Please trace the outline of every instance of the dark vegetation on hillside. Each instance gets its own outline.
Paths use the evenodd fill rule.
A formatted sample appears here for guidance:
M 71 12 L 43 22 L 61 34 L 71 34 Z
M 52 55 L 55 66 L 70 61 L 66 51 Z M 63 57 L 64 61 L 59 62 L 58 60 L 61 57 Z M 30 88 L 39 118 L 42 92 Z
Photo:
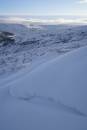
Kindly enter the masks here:
M 4 46 L 10 44 L 10 43 L 14 43 L 15 42 L 15 38 L 13 37 L 15 37 L 13 33 L 7 32 L 0 32 L 0 44 L 1 42 Z

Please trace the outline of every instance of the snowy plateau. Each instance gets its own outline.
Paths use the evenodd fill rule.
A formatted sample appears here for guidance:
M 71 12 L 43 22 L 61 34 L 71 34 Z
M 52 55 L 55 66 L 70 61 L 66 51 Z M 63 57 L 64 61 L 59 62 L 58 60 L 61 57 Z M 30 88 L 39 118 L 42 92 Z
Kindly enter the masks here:
M 32 24 L 6 23 L 0 23 L 0 130 L 87 130 L 87 25 L 46 25 L 31 23 Z

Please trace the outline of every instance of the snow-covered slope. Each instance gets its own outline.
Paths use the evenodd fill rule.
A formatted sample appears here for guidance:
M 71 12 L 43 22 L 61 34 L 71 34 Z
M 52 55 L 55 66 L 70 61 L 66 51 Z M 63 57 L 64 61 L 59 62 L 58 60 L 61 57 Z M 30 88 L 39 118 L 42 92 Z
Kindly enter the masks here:
M 56 130 L 86 130 L 87 128 L 87 76 L 87 47 L 82 48 L 66 54 L 47 63 L 45 63 L 32 71 L 30 73 L 26 73 L 26 69 L 25 74 L 21 74 L 20 78 L 10 80 L 6 86 L 6 84 L 1 86 L 0 91 L 0 129 L 3 130 Z
M 37 25 L 37 28 L 35 24 L 32 25 L 18 24 L 5 23 L 1 24 L 0 22 L 0 32 L 5 31 L 3 32 L 8 32 L 12 33 L 15 37 L 15 42 L 8 42 L 4 44 L 2 43 L 0 43 L 0 76 L 13 73 L 26 67 L 31 68 L 34 63 L 38 61 L 39 63 L 42 59 L 43 62 L 65 53 L 73 50 L 80 47 L 85 46 L 87 45 L 87 26 L 85 25 L 62 25 Z

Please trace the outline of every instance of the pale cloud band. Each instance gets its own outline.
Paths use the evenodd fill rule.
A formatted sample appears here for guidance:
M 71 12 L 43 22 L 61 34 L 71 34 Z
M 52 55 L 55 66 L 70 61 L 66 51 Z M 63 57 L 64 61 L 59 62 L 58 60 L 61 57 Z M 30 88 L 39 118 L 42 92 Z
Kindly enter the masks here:
M 83 4 L 87 3 L 87 0 L 79 0 L 78 3 Z
M 23 18 L 19 17 L 21 18 L 17 17 L 10 17 L 6 18 L 2 19 L 4 18 L 0 18 L 0 23 L 18 23 L 25 24 L 25 25 L 29 23 L 34 23 L 47 24 L 86 24 L 87 26 L 87 18 L 83 18 L 69 19 L 59 18 L 55 20 L 56 19 L 49 19 L 51 20 L 45 19 L 36 19 L 28 18 L 30 19 Z

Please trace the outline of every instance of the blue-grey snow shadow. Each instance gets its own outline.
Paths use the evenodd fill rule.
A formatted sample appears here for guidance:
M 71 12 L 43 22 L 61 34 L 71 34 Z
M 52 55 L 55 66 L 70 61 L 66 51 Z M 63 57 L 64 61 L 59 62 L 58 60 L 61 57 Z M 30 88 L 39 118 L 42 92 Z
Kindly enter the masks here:
M 25 101 L 29 103 L 36 104 L 42 106 L 53 108 L 63 111 L 69 113 L 79 116 L 87 117 L 87 115 L 86 114 L 82 112 L 78 109 L 74 107 L 72 107 L 68 105 L 66 105 L 59 100 L 57 102 L 54 98 L 42 96 L 39 96 L 35 94 L 31 96 L 29 96 L 27 95 L 23 97 L 19 96 L 20 97 L 16 97 L 17 99 Z

